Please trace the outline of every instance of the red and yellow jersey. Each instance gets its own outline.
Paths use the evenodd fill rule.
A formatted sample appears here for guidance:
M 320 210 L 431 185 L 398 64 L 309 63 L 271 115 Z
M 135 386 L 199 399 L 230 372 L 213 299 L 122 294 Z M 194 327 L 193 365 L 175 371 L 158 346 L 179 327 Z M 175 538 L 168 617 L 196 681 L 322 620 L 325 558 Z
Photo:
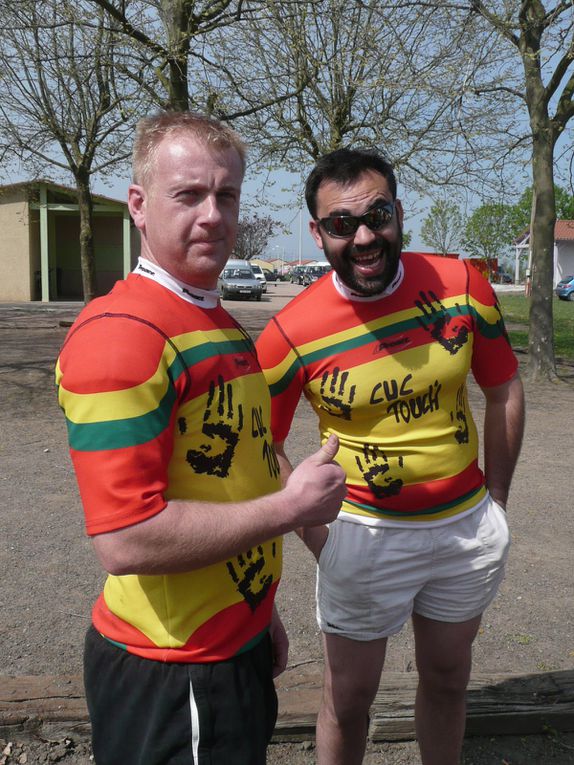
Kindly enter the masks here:
M 396 280 L 384 295 L 369 299 L 353 295 L 339 283 L 335 274 L 327 275 L 288 304 L 268 325 L 257 342 L 258 355 L 272 394 L 272 430 L 276 443 L 286 440 L 301 392 L 307 397 L 318 416 L 321 441 L 336 432 L 341 446 L 336 459 L 346 471 L 348 492 L 341 514 L 348 519 L 373 525 L 436 524 L 473 510 L 485 495 L 484 477 L 478 465 L 478 437 L 467 399 L 466 379 L 470 369 L 479 385 L 490 388 L 511 380 L 518 364 L 509 344 L 500 308 L 491 286 L 470 266 L 463 261 L 404 253 Z
M 198 304 L 202 297 L 190 302 L 147 276 L 132 274 L 105 297 L 91 302 L 81 313 L 68 335 L 57 363 L 58 400 L 66 416 L 70 448 L 85 514 L 87 532 L 92 535 L 112 531 L 143 521 L 162 511 L 168 500 L 239 502 L 279 490 L 279 471 L 270 436 L 270 396 L 249 337 L 217 302 L 209 309 Z M 281 575 L 281 539 L 272 540 L 231 559 L 192 572 L 157 576 L 109 576 L 93 611 L 94 625 L 104 636 L 140 656 L 164 661 L 205 662 L 225 659 L 250 647 L 269 627 L 275 591 Z

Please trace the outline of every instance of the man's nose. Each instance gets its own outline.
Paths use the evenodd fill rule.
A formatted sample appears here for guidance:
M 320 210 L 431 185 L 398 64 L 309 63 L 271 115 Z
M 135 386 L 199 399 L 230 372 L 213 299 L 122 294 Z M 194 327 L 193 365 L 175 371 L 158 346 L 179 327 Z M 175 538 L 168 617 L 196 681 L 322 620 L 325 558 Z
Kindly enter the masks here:
M 220 222 L 222 217 L 218 199 L 214 196 L 206 195 L 199 207 L 199 216 L 200 221 L 210 224 L 215 224 Z
M 355 234 L 354 239 L 354 243 L 358 245 L 367 245 L 372 243 L 376 238 L 376 232 L 372 231 L 369 227 L 364 224 L 360 224 Z

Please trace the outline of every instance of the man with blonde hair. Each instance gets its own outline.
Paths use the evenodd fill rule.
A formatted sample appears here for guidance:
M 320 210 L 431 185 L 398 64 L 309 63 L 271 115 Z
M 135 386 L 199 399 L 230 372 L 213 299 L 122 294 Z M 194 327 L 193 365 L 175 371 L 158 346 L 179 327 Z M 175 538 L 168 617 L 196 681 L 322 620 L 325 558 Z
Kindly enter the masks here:
M 344 473 L 333 461 L 338 445 L 336 437 L 299 466 L 282 489 L 270 432 L 270 397 L 249 336 L 220 305 L 215 284 L 235 244 L 245 159 L 245 146 L 232 129 L 197 114 L 161 113 L 139 123 L 134 148 L 134 180 L 128 191 L 129 210 L 141 237 L 141 256 L 133 272 L 107 295 L 90 303 L 80 314 L 62 348 L 57 367 L 58 398 L 67 418 L 70 448 L 85 514 L 86 528 L 108 577 L 94 608 L 85 646 L 85 688 L 92 725 L 94 754 L 98 765 L 263 764 L 278 709 L 272 677 L 286 666 L 287 639 L 273 604 L 281 572 L 281 535 L 297 527 L 319 525 L 335 518 L 344 494 Z

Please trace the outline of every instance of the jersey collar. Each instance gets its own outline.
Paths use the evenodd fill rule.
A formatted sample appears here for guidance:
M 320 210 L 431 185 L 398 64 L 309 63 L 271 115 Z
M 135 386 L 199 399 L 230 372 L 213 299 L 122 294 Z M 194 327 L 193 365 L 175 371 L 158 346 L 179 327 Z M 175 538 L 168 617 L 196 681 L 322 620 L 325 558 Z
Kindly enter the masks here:
M 157 265 L 142 257 L 139 257 L 133 273 L 146 277 L 160 284 L 186 301 L 192 304 L 203 308 L 210 309 L 215 308 L 219 303 L 219 294 L 217 289 L 211 290 L 202 290 L 179 280 Z
M 332 270 L 332 281 L 336 289 L 342 297 L 350 301 L 365 302 L 373 302 L 384 298 L 390 295 L 396 291 L 402 282 L 404 277 L 404 266 L 402 260 L 399 260 L 397 271 L 392 281 L 383 292 L 370 296 L 361 295 L 355 292 L 341 281 L 336 272 Z

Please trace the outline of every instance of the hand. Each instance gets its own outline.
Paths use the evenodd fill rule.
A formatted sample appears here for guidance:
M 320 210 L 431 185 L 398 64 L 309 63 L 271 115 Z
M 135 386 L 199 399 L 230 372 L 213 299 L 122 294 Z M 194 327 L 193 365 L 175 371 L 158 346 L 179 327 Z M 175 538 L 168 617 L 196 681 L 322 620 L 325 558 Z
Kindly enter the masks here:
M 497 503 L 506 513 L 507 511 L 508 493 L 503 490 L 497 491 L 499 490 L 489 488 L 489 493 L 493 501 Z
M 270 635 L 272 643 L 273 659 L 273 667 L 272 671 L 274 679 L 286 669 L 288 658 L 289 641 L 286 631 L 275 606 L 274 605 L 270 629 Z
M 339 441 L 335 435 L 331 435 L 325 444 L 317 452 L 306 459 L 292 472 L 287 481 L 284 490 L 289 496 L 291 507 L 295 514 L 296 526 L 316 526 L 330 522 L 337 517 L 342 502 L 346 494 L 345 473 L 341 467 L 333 461 L 339 448 Z

